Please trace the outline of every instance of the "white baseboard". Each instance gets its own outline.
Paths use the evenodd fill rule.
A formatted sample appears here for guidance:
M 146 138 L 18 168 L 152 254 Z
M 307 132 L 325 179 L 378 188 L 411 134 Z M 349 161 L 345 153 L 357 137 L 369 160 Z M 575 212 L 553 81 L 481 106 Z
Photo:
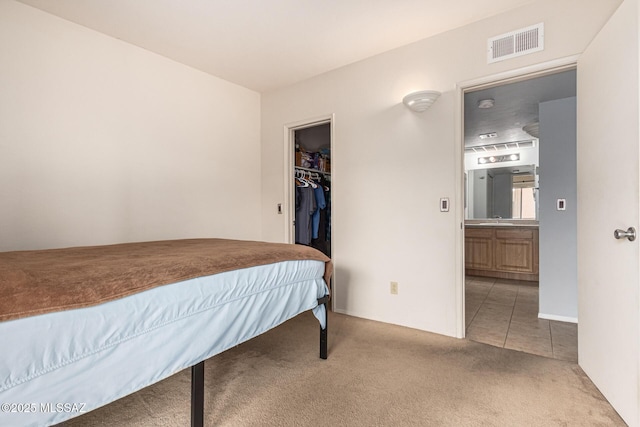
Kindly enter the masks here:
M 570 317 L 554 315 L 549 314 L 539 313 L 538 318 L 547 320 L 551 320 L 565 322 L 573 323 L 577 324 L 579 320 L 575 317 Z

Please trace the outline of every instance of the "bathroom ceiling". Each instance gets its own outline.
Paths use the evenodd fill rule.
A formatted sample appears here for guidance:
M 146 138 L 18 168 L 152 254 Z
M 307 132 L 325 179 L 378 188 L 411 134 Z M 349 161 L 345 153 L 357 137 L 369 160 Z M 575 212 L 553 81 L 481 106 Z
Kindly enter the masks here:
M 536 78 L 466 93 L 464 102 L 465 126 L 465 147 L 471 147 L 480 145 L 531 140 L 532 136 L 521 128 L 531 123 L 538 123 L 538 103 L 576 96 L 576 70 L 571 70 Z M 494 104 L 493 108 L 484 109 L 478 108 L 478 101 L 493 98 Z M 480 136 L 492 133 L 498 134 L 494 138 L 481 139 Z
M 292 84 L 366 58 L 533 2 L 528 0 L 237 0 L 18 0 L 65 19 L 151 51 L 253 90 L 264 92 Z

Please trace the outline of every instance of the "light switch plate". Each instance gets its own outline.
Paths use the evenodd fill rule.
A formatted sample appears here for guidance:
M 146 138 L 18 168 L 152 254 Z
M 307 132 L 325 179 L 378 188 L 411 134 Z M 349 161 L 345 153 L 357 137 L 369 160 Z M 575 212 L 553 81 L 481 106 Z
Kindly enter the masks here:
M 558 211 L 562 211 L 566 210 L 566 199 L 557 199 L 557 202 L 556 207 Z
M 449 198 L 441 198 L 440 201 L 440 211 L 443 212 L 448 212 L 449 210 Z

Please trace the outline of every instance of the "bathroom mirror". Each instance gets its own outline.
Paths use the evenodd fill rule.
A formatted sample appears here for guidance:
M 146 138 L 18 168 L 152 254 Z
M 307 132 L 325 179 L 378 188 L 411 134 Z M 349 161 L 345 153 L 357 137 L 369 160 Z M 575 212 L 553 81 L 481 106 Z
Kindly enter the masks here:
M 535 165 L 521 165 L 519 166 L 467 170 L 465 175 L 466 179 L 466 219 L 522 219 L 537 220 L 537 179 Z

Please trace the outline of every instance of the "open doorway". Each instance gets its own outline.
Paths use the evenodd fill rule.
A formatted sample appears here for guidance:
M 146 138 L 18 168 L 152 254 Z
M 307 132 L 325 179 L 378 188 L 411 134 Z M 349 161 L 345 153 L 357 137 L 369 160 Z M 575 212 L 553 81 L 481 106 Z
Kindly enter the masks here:
M 575 116 L 576 68 L 563 69 L 477 87 L 466 88 L 464 92 L 464 186 L 465 214 L 464 218 L 465 288 L 465 325 L 467 338 L 496 346 L 577 362 L 577 339 L 576 154 Z
M 331 180 L 332 171 L 331 155 L 333 151 L 333 114 L 287 124 L 284 128 L 284 164 L 285 206 L 281 212 L 285 217 L 285 232 L 284 241 L 288 243 L 296 243 L 296 174 L 300 175 L 305 171 L 325 178 Z M 330 254 L 332 247 L 330 239 L 327 244 Z M 303 152 L 308 154 L 303 157 Z
M 317 118 L 285 125 L 285 181 L 286 195 L 285 212 L 285 242 L 307 245 L 316 248 L 331 258 L 333 251 L 332 208 L 333 204 L 332 191 L 333 187 L 332 170 L 333 136 L 333 115 Z M 332 277 L 331 283 L 328 284 L 333 296 L 334 286 Z M 331 298 L 329 305 L 332 310 L 334 298 Z
M 294 151 L 294 188 L 295 212 L 294 229 L 295 243 L 312 246 L 331 258 L 331 189 L 332 185 L 331 172 L 331 122 L 326 122 L 306 127 L 294 129 L 293 133 Z

